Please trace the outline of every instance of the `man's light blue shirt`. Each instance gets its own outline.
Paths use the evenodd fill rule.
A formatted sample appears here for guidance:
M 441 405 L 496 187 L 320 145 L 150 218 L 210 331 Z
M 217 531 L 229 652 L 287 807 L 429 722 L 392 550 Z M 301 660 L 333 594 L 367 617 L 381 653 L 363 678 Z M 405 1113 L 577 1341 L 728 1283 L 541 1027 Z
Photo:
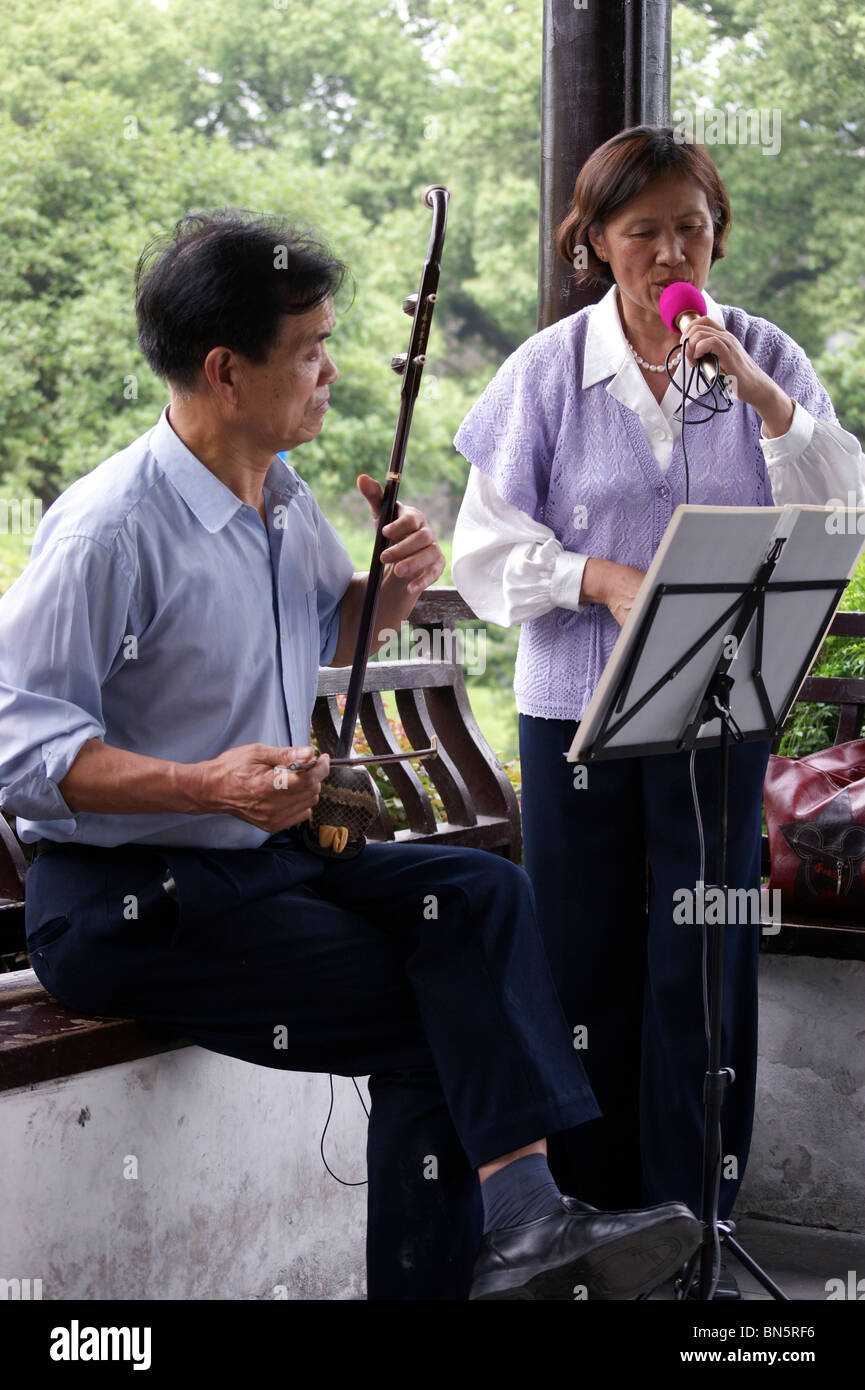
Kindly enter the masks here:
M 75 813 L 66 804 L 58 788 L 86 739 L 99 738 L 114 747 L 166 760 L 192 763 L 210 759 L 231 748 L 255 742 L 277 747 L 308 744 L 319 664 L 330 664 L 338 641 L 340 602 L 354 571 L 347 551 L 295 469 L 277 455 L 264 480 L 267 529 L 255 507 L 244 503 L 192 454 L 175 433 L 165 411 L 151 431 L 74 483 L 49 509 L 37 531 L 28 568 L 0 600 L 0 807 L 16 817 L 19 837 L 111 845 L 128 842 L 230 848 L 256 847 L 269 833 L 230 815 Z

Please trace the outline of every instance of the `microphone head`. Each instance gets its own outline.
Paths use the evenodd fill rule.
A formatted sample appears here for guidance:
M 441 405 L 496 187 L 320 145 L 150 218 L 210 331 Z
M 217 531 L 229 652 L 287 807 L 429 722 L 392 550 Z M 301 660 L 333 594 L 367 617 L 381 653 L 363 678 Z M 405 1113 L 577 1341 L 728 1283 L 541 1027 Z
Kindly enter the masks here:
M 675 282 L 664 289 L 659 300 L 658 311 L 662 319 L 671 331 L 677 331 L 676 321 L 683 312 L 691 312 L 704 317 L 707 312 L 707 307 L 703 294 L 690 282 Z

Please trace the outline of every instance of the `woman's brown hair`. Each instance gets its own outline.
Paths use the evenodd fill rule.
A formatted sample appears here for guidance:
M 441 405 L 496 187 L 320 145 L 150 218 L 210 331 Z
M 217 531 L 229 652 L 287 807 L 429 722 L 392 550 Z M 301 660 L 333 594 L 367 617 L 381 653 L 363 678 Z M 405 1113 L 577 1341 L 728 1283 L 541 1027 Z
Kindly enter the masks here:
M 638 195 L 656 178 L 670 172 L 679 172 L 695 180 L 705 192 L 714 228 L 713 263 L 725 255 L 725 240 L 732 218 L 728 195 L 713 160 L 702 147 L 687 141 L 670 127 L 635 126 L 624 130 L 597 148 L 584 163 L 577 178 L 570 207 L 556 234 L 557 249 L 565 261 L 574 266 L 578 247 L 585 249 L 585 266 L 574 267 L 577 283 L 612 285 L 613 277 L 610 266 L 598 258 L 589 240 L 589 232 L 599 233 L 607 221 Z

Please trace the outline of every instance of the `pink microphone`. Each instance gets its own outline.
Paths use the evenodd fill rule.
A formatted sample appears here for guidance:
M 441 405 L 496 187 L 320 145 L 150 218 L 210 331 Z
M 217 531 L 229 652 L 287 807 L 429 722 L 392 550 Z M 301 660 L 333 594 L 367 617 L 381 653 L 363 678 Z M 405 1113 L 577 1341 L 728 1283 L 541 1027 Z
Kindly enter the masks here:
M 707 307 L 703 294 L 690 282 L 675 282 L 664 289 L 659 299 L 658 310 L 662 319 L 670 330 L 682 334 L 694 320 L 707 315 Z M 709 384 L 714 384 L 718 369 L 713 355 L 705 355 L 698 360 L 698 365 Z

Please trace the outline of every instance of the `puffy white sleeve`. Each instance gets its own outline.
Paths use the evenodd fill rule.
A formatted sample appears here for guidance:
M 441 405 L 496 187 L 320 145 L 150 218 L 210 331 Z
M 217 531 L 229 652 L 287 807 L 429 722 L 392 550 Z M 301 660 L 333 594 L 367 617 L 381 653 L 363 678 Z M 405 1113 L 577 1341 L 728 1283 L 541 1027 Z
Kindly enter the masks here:
M 791 425 L 786 435 L 770 439 L 760 437 L 769 476 L 775 505 L 798 504 L 850 506 L 865 507 L 865 486 L 863 453 L 858 440 L 837 423 L 814 417 L 797 401 Z
M 536 521 L 525 512 L 502 499 L 489 476 L 473 464 L 453 536 L 451 571 L 455 585 L 465 600 L 483 620 L 511 627 L 559 607 L 583 613 L 589 605 L 579 603 L 586 555 L 566 550 L 550 528 Z

